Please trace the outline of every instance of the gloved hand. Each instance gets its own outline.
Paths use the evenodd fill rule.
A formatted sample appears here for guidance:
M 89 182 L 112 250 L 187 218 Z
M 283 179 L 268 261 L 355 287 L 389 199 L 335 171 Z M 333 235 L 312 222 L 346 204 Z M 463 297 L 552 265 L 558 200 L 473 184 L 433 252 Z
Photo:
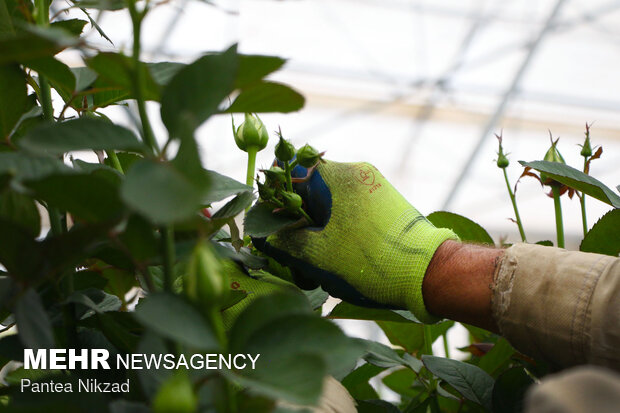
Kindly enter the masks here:
M 408 202 L 383 176 L 376 168 L 367 163 L 341 163 L 328 161 L 318 165 L 317 169 L 306 182 L 296 184 L 295 190 L 304 198 L 306 210 L 317 226 L 293 230 L 285 230 L 265 238 L 253 240 L 255 247 L 292 269 L 297 284 L 304 288 L 314 288 L 318 285 L 334 296 L 357 305 L 376 307 L 407 309 L 423 322 L 434 322 L 438 320 L 427 312 L 422 295 L 422 282 L 427 268 L 436 250 L 446 240 L 459 238 L 450 230 L 436 228 Z M 302 178 L 307 172 L 304 167 L 296 167 L 292 174 Z
M 222 260 L 222 271 L 225 271 L 229 279 L 231 289 L 245 292 L 247 295 L 238 302 L 222 311 L 222 319 L 226 330 L 230 329 L 237 318 L 253 300 L 261 296 L 283 291 L 287 289 L 303 294 L 295 285 L 272 275 L 264 271 L 254 271 L 253 275 L 249 275 L 242 267 L 232 260 Z

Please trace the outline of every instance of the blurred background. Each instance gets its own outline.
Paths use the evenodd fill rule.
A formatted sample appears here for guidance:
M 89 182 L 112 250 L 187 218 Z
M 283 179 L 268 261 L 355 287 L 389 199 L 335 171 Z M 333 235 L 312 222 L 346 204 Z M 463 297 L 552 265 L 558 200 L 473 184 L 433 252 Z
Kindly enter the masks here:
M 592 163 L 591 174 L 614 189 L 620 182 L 620 1 L 516 0 L 481 0 L 459 1 L 437 0 L 267 0 L 227 1 L 169 0 L 148 15 L 143 31 L 143 60 L 191 62 L 206 51 L 221 50 L 237 42 L 242 53 L 275 55 L 287 58 L 289 63 L 272 77 L 294 87 L 306 96 L 306 108 L 296 113 L 261 116 L 271 132 L 281 126 L 284 136 L 297 145 L 307 143 L 327 152 L 326 158 L 341 161 L 367 161 L 373 163 L 424 214 L 443 209 L 464 215 L 484 226 L 496 240 L 518 241 L 519 237 L 502 173 L 494 163 L 498 144 L 494 134 L 503 133 L 505 150 L 510 153 L 508 175 L 513 186 L 523 169 L 516 161 L 541 159 L 550 145 L 549 134 L 560 138 L 559 149 L 568 163 L 581 170 L 583 163 L 578 144 L 583 143 L 585 123 L 592 123 L 591 144 L 604 146 L 603 158 Z M 214 116 L 198 132 L 205 166 L 244 181 L 246 156 L 234 145 L 229 116 Z M 516 195 L 528 240 L 555 240 L 553 202 L 533 178 L 523 179 Z M 131 50 L 131 23 L 125 12 L 107 12 L 93 15 L 113 45 L 92 29 L 89 40 L 99 48 Z M 579 201 L 562 198 L 568 248 L 577 248 L 582 236 Z M 124 125 L 134 126 L 135 110 L 131 105 L 104 109 L 105 113 Z M 352 322 L 342 325 L 351 334 L 371 337 L 380 334 L 373 323 Z M 611 207 L 589 197 L 588 216 L 590 226 Z M 267 149 L 259 154 L 258 165 L 269 166 L 276 141 L 274 133 Z M 79 54 L 67 51 L 59 57 L 72 66 L 83 65 Z M 451 329 L 453 347 L 460 347 L 467 338 L 461 329 Z M 152 121 L 159 120 L 157 105 L 151 105 Z M 159 123 L 155 132 L 163 141 L 166 131 Z M 80 11 L 59 14 L 60 18 L 79 17 Z M 59 11 L 68 4 L 57 0 L 52 5 Z

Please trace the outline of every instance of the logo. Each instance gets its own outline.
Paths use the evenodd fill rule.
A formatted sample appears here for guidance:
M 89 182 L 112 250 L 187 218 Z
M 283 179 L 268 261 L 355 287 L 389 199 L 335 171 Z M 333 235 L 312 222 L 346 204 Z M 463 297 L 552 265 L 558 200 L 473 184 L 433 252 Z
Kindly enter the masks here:
M 367 165 L 358 166 L 354 172 L 356 180 L 364 185 L 372 186 L 375 182 L 375 175 L 373 170 L 371 166 Z

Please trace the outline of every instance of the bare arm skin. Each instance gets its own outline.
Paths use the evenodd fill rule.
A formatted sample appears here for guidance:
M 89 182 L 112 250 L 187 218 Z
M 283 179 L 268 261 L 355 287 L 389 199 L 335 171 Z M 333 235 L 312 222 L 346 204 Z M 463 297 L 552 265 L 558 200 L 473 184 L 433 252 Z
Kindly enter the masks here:
M 499 334 L 499 328 L 493 319 L 491 309 L 492 289 L 494 274 L 500 258 L 504 255 L 504 250 L 447 240 L 438 248 L 427 269 L 422 288 L 424 302 L 429 312 L 434 315 L 470 324 Z

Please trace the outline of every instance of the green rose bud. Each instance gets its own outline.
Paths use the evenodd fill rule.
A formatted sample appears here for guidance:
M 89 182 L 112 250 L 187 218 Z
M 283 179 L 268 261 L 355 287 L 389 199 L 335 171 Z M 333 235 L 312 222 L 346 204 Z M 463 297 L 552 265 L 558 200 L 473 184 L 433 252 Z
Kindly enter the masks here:
M 503 151 L 502 140 L 502 134 L 499 135 L 495 134 L 495 135 L 498 140 L 499 145 L 498 154 L 497 152 L 498 157 L 496 163 L 499 168 L 504 169 L 508 167 L 509 165 L 509 161 L 506 155 Z
M 281 167 L 273 166 L 269 169 L 265 170 L 261 170 L 265 175 L 266 179 L 264 184 L 270 187 L 279 187 L 281 185 L 286 183 L 286 173 Z
M 275 195 L 275 189 L 267 185 L 257 182 L 259 197 L 263 200 L 268 201 L 272 199 Z
M 564 159 L 557 149 L 557 144 L 559 139 L 551 142 L 551 146 L 545 155 L 544 160 L 550 162 L 555 162 L 565 164 L 565 160 Z M 556 181 L 554 180 L 545 173 L 541 171 L 540 177 L 544 185 L 561 185 Z
M 232 122 L 233 133 L 236 144 L 242 150 L 246 152 L 253 148 L 258 152 L 266 147 L 269 138 L 268 133 L 263 123 L 257 115 L 253 115 L 249 113 L 245 113 L 245 120 L 235 131 L 234 118 Z
M 302 198 L 297 194 L 293 192 L 284 191 L 280 193 L 285 209 L 291 212 L 298 212 L 302 205 Z
M 321 158 L 319 152 L 314 148 L 308 144 L 307 144 L 300 148 L 297 152 L 297 160 L 300 165 L 306 168 L 309 168 L 317 164 Z
M 586 130 L 585 134 L 586 138 L 584 144 L 582 145 L 582 149 L 580 153 L 583 157 L 588 157 L 592 156 L 592 149 L 590 141 L 589 130 L 590 124 L 589 126 L 586 122 Z
M 186 275 L 183 280 L 184 284 L 184 290 L 189 299 L 203 309 L 206 310 L 217 308 L 226 301 L 229 290 L 227 276 L 221 269 L 221 264 L 211 248 L 206 241 L 200 241 L 192 252 Z
M 281 134 L 279 134 L 279 141 L 275 148 L 275 154 L 278 160 L 285 162 L 291 161 L 295 155 L 296 150 L 293 144 L 283 138 Z

